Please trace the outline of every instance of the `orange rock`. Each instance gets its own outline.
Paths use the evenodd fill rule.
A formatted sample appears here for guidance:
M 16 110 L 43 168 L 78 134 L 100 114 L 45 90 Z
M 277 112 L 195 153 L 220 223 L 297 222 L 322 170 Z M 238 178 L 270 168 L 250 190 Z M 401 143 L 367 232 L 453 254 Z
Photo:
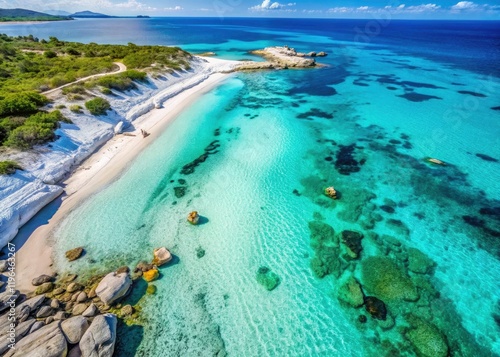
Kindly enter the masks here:
M 197 211 L 194 211 L 189 214 L 187 219 L 188 221 L 189 222 L 194 225 L 197 225 L 199 220 L 199 216 Z
M 164 248 L 166 247 L 162 247 L 154 250 L 154 257 L 152 263 L 154 265 L 158 266 L 158 267 L 163 265 L 167 263 L 172 260 L 172 256 L 168 249 Z
M 329 187 L 325 189 L 325 195 L 333 199 L 337 199 L 337 193 L 334 187 Z
M 150 282 L 156 280 L 159 276 L 159 272 L 157 268 L 153 268 L 153 269 L 147 271 L 142 274 L 143 278 L 148 282 Z

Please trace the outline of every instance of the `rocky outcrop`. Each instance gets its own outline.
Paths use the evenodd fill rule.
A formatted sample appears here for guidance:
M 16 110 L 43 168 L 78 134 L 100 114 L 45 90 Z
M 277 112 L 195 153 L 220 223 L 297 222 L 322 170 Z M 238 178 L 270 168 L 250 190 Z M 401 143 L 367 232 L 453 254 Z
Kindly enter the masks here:
M 66 252 L 65 255 L 68 260 L 69 261 L 73 261 L 79 258 L 80 258 L 83 253 L 84 249 L 83 247 L 77 247 Z
M 199 219 L 200 217 L 197 211 L 194 211 L 190 213 L 187 218 L 188 222 L 194 225 L 197 225 L 199 223 Z
M 127 273 L 115 274 L 117 273 L 113 272 L 105 276 L 101 281 L 97 287 L 95 291 L 97 295 L 105 305 L 110 305 L 127 294 L 132 284 L 132 281 Z
M 81 339 L 79 345 L 82 357 L 112 357 L 114 351 L 116 336 L 117 319 L 115 315 L 111 314 L 106 314 L 95 317 L 90 326 Z
M 66 340 L 60 328 L 60 324 L 55 322 L 45 326 L 23 338 L 16 344 L 16 348 L 9 351 L 5 356 L 10 357 L 24 357 L 28 356 L 39 357 L 59 357 L 67 355 L 68 348 Z
M 164 247 L 159 248 L 155 249 L 153 254 L 154 256 L 152 263 L 153 264 L 159 267 L 171 261 L 172 260 L 172 256 L 169 250 Z
M 253 51 L 250 53 L 264 57 L 267 61 L 274 65 L 274 68 L 307 68 L 316 66 L 315 60 L 311 58 L 306 58 L 302 56 L 298 55 L 296 50 L 287 46 L 281 47 L 278 46 L 274 47 L 268 47 L 262 50 Z
M 256 278 L 257 278 L 257 282 L 263 286 L 269 291 L 271 291 L 275 289 L 279 284 L 280 283 L 280 279 L 278 275 L 270 270 L 268 267 L 260 267 L 258 270 Z

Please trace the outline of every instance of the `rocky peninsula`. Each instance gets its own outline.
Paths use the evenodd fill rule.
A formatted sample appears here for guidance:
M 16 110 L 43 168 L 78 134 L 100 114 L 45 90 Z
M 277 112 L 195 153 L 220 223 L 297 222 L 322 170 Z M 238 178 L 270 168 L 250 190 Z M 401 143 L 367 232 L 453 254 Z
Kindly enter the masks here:
M 318 67 L 322 66 L 316 62 L 315 57 L 322 57 L 326 56 L 326 52 L 309 52 L 308 54 L 297 52 L 296 50 L 285 45 L 285 46 L 268 47 L 264 49 L 251 51 L 251 54 L 263 57 L 266 61 L 265 62 L 245 61 L 236 68 L 239 70 L 247 70 L 270 69 L 309 68 Z

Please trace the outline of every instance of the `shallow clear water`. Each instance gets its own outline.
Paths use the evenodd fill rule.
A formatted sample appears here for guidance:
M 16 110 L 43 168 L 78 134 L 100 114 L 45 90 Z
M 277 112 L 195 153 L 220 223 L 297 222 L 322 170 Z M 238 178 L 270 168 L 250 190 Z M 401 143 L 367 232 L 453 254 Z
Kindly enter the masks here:
M 461 60 L 449 63 L 435 53 L 418 56 L 393 38 L 363 47 L 315 30 L 299 36 L 288 27 L 256 27 L 250 22 L 216 41 L 185 36 L 186 50 L 215 51 L 227 58 L 247 58 L 247 50 L 275 43 L 277 38 L 302 51 L 327 49 L 329 57 L 319 60 L 331 65 L 323 69 L 239 74 L 233 76 L 178 117 L 174 124 L 136 159 L 124 175 L 73 211 L 55 232 L 57 269 L 88 275 L 151 259 L 153 248 L 166 245 L 176 257 L 174 264 L 162 268 L 156 296 L 141 296 L 145 286 L 139 283 L 131 300 L 142 307 L 143 327 L 123 329 L 118 344 L 119 355 L 175 356 L 212 355 L 225 351 L 231 356 L 389 356 L 393 347 L 402 355 L 416 355 L 408 337 L 409 312 L 439 327 L 455 356 L 488 356 L 500 353 L 499 215 L 493 209 L 500 206 L 500 163 L 491 159 L 500 159 L 500 119 L 498 91 L 500 82 L 493 71 L 467 71 Z M 311 269 L 311 221 L 328 223 L 338 232 L 347 229 L 363 232 L 361 260 L 344 260 L 340 275 L 353 275 L 364 285 L 363 267 L 369 256 L 387 256 L 397 261 L 418 287 L 420 300 L 387 302 L 398 327 L 386 330 L 371 318 L 367 324 L 358 323 L 358 316 L 366 311 L 342 305 L 335 295 L 341 281 L 333 273 L 319 280 Z M 408 273 L 408 248 L 417 248 L 437 264 L 432 274 Z M 256 272 L 264 265 L 280 276 L 281 284 L 270 293 L 256 282 Z M 183 166 L 197 158 L 214 139 L 221 146 L 189 175 L 180 174 Z M 345 176 L 335 164 L 350 145 L 355 163 L 349 160 L 348 169 L 360 169 Z M 82 244 L 87 251 L 86 257 L 70 264 L 64 260 L 64 251 Z M 186 214 L 196 209 L 207 221 L 196 228 L 186 223 Z M 323 188 L 333 184 L 343 195 L 335 203 L 322 196 Z M 424 157 L 436 157 L 450 164 L 444 167 L 425 164 Z M 186 196 L 176 199 L 173 187 L 186 186 Z M 197 258 L 197 248 L 205 249 L 205 257 Z M 144 38 L 162 33 L 143 31 Z

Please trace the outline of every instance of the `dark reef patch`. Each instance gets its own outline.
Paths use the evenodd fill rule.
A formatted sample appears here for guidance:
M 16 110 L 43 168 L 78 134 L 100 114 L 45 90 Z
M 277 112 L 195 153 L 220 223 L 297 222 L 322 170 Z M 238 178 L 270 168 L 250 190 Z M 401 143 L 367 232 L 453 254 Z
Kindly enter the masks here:
M 220 142 L 219 140 L 215 140 L 209 144 L 205 149 L 205 152 L 197 158 L 191 162 L 183 166 L 181 170 L 181 174 L 188 175 L 194 173 L 196 168 L 202 163 L 206 161 L 210 155 L 212 155 L 218 153 L 218 150 L 217 150 L 220 146 Z
M 458 93 L 466 95 L 470 95 L 476 97 L 480 97 L 482 98 L 487 97 L 487 96 L 481 93 L 479 93 L 471 91 L 458 91 Z
M 497 107 L 492 107 L 491 109 L 496 111 L 500 111 L 500 106 L 495 106 Z
M 413 92 L 409 92 L 402 95 L 398 95 L 398 97 L 404 98 L 412 102 L 422 102 L 427 101 L 431 99 L 437 99 L 441 100 L 442 98 L 440 97 L 429 95 L 422 94 Z
M 347 146 L 340 145 L 340 150 L 336 154 L 335 167 L 340 174 L 345 175 L 349 175 L 352 173 L 359 172 L 361 168 L 359 167 L 365 163 L 363 159 L 359 161 L 355 159 L 354 155 L 357 148 L 355 144 L 352 144 Z
M 476 153 L 476 156 L 486 161 L 493 162 L 499 162 L 499 160 L 488 155 L 483 154 L 479 153 Z
M 308 111 L 297 115 L 296 118 L 301 119 L 305 119 L 312 120 L 311 116 L 312 117 L 314 117 L 326 119 L 332 119 L 334 118 L 333 114 L 329 113 L 317 108 L 310 108 L 312 109 Z
M 388 205 L 382 205 L 381 204 L 380 209 L 387 213 L 391 214 L 395 213 L 395 209 L 392 207 Z

